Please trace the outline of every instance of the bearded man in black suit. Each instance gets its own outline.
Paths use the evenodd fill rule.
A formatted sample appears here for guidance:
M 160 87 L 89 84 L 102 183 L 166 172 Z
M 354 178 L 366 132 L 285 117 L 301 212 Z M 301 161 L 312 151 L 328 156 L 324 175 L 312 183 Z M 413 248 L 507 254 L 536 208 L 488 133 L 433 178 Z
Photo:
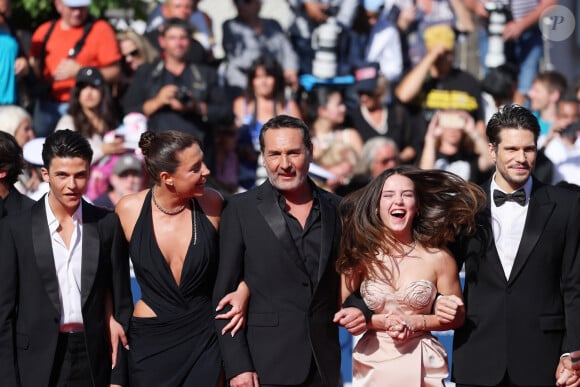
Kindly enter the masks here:
M 580 348 L 580 196 L 573 191 L 543 184 L 532 176 L 537 154 L 537 140 L 540 130 L 538 122 L 529 110 L 517 105 L 504 107 L 491 118 L 487 126 L 490 154 L 496 165 L 496 173 L 483 187 L 488 195 L 488 206 L 479 216 L 479 227 L 474 235 L 460 238 L 452 250 L 460 267 L 465 263 L 465 281 L 464 296 L 466 311 L 465 325 L 454 333 L 453 378 L 458 386 L 554 386 L 556 379 L 559 385 L 570 385 L 578 378 L 571 369 L 570 352 Z M 435 310 L 441 319 L 456 318 L 453 299 L 449 296 L 438 299 Z
M 250 289 L 246 330 L 233 336 L 219 334 L 226 375 L 231 387 L 284 386 L 334 387 L 338 385 L 340 370 L 340 351 L 337 322 L 356 334 L 367 327 L 362 312 L 354 307 L 339 309 L 339 277 L 335 265 L 341 232 L 340 220 L 337 209 L 340 198 L 317 187 L 308 177 L 309 165 L 312 159 L 312 145 L 309 128 L 299 119 L 282 115 L 269 120 L 261 129 L 260 145 L 268 180 L 260 186 L 230 198 L 223 213 L 220 228 L 220 260 L 214 293 L 215 303 L 244 280 Z M 227 321 L 217 320 L 217 332 L 221 332 Z

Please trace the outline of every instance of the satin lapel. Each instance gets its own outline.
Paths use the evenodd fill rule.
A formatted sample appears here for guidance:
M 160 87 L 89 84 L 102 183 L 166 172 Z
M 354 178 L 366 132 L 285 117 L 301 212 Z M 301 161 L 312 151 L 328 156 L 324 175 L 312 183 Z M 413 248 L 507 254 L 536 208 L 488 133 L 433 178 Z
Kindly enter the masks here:
M 501 277 L 504 282 L 507 282 L 503 268 L 495 242 L 492 225 L 491 203 L 491 199 L 490 188 L 491 180 L 487 180 L 489 181 L 483 186 L 487 196 L 487 205 L 485 209 L 484 208 L 485 213 L 484 220 L 488 223 L 484 225 L 484 228 L 488 234 L 482 241 L 488 240 L 488 246 L 484 246 L 486 252 L 485 257 L 490 260 L 489 265 L 496 271 L 497 275 Z
M 330 199 L 328 198 L 319 190 L 321 212 L 322 230 L 322 235 L 318 276 L 319 281 L 325 272 L 332 250 L 336 231 L 337 211 Z
M 56 311 L 60 312 L 59 289 L 58 281 L 53 254 L 52 244 L 46 214 L 45 201 L 44 197 L 36 202 L 31 209 L 32 233 L 33 248 L 37 265 L 43 284 L 50 299 Z
M 534 180 L 526 221 L 522 237 L 510 276 L 509 283 L 513 282 L 523 268 L 533 249 L 538 242 L 542 233 L 547 220 L 554 208 L 554 204 L 549 198 L 544 190 L 538 192 L 537 189 L 542 184 Z
M 302 270 L 307 271 L 303 261 L 299 254 L 288 229 L 282 212 L 271 190 L 273 189 L 268 181 L 266 182 L 258 188 L 257 194 L 257 207 L 260 213 L 271 229 L 280 243 L 283 249 L 288 255 Z
M 98 220 L 92 206 L 84 201 L 82 203 L 83 209 L 82 253 L 81 286 L 81 302 L 83 307 L 91 291 L 98 267 L 100 250 L 100 241 L 98 227 Z

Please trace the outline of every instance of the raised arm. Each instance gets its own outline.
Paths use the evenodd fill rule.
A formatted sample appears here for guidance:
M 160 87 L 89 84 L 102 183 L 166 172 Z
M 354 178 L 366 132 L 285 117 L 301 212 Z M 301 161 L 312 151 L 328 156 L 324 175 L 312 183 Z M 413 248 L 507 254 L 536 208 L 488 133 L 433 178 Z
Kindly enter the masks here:
M 428 75 L 431 67 L 440 55 L 443 55 L 445 51 L 445 47 L 443 45 L 439 45 L 432 48 L 412 70 L 404 76 L 397 88 L 395 90 L 396 97 L 403 103 L 409 103 L 419 94 L 420 90 Z

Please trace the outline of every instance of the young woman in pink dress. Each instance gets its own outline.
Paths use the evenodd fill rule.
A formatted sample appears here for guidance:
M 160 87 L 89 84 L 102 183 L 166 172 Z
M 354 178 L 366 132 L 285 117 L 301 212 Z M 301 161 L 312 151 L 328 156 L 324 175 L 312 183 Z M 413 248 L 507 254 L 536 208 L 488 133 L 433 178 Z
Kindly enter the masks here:
M 430 332 L 457 328 L 452 324 L 442 324 L 432 312 L 432 307 L 438 293 L 451 295 L 463 313 L 461 289 L 455 260 L 446 247 L 460 231 L 469 232 L 475 225 L 475 213 L 486 202 L 482 189 L 453 174 L 437 170 L 421 170 L 410 167 L 401 167 L 383 172 L 363 189 L 346 197 L 342 205 L 343 234 L 341 242 L 342 251 L 337 266 L 343 277 L 343 298 L 359 289 L 366 304 L 374 313 L 368 324 L 368 329 L 353 351 L 353 386 L 443 386 L 442 382 L 448 375 L 447 354 L 442 346 Z

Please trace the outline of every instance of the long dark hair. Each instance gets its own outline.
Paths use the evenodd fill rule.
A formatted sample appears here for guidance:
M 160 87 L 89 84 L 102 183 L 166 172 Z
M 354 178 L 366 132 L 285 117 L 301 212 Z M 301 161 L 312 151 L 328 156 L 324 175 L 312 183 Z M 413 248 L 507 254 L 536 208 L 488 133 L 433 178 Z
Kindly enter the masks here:
M 284 105 L 286 101 L 285 94 L 285 84 L 283 70 L 279 62 L 271 55 L 267 54 L 263 54 L 254 60 L 247 72 L 248 76 L 248 80 L 247 87 L 245 91 L 245 96 L 247 100 L 255 100 L 255 92 L 253 84 L 253 80 L 256 76 L 256 72 L 260 67 L 264 69 L 267 75 L 272 76 L 275 80 L 273 95 L 274 102 Z
M 113 101 L 108 84 L 103 84 L 99 86 L 94 86 L 84 83 L 77 83 L 71 92 L 70 104 L 68 108 L 68 114 L 72 116 L 75 130 L 79 132 L 85 137 L 89 139 L 95 134 L 103 134 L 117 127 L 119 123 L 116 117 Z M 84 112 L 79 99 L 80 93 L 83 87 L 97 87 L 101 92 L 101 101 L 98 108 L 98 115 L 102 118 L 104 125 L 102 132 L 93 126 Z
M 382 265 L 376 254 L 402 254 L 393 247 L 398 245 L 395 236 L 383 223 L 377 210 L 382 193 L 384 183 L 391 175 L 398 174 L 408 177 L 413 182 L 418 203 L 418 210 L 413 223 L 413 238 L 425 248 L 444 248 L 461 233 L 471 234 L 476 228 L 475 214 L 484 208 L 486 201 L 486 195 L 480 187 L 464 180 L 455 174 L 441 170 L 421 170 L 414 167 L 403 166 L 394 169 L 386 170 L 363 188 L 347 196 L 341 204 L 340 210 L 343 227 L 341 242 L 341 252 L 337 262 L 337 270 L 341 273 L 347 273 L 360 280 L 385 273 L 376 271 Z

